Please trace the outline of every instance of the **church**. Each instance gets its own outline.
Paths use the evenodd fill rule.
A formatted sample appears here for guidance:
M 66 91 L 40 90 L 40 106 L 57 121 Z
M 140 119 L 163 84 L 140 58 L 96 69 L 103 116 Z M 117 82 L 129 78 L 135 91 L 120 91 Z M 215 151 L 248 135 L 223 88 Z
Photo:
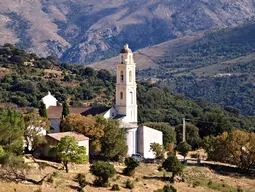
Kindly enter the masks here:
M 70 113 L 79 113 L 86 116 L 90 114 L 93 115 L 101 114 L 106 118 L 112 118 L 118 120 L 120 123 L 120 128 L 126 129 L 126 142 L 128 146 L 128 156 L 138 153 L 142 155 L 146 158 L 154 158 L 154 155 L 152 151 L 150 151 L 150 144 L 155 142 L 163 145 L 163 135 L 160 131 L 144 126 L 138 126 L 138 119 L 137 117 L 138 113 L 137 100 L 136 69 L 136 65 L 134 61 L 133 54 L 132 50 L 129 48 L 128 44 L 125 44 L 123 49 L 120 52 L 120 60 L 117 65 L 116 72 L 116 93 L 115 98 L 116 102 L 113 107 L 104 107 L 70 108 Z M 57 99 L 50 93 L 42 99 L 48 110 L 48 116 L 51 123 L 52 132 L 54 133 L 59 132 L 59 125 L 61 120 L 62 108 L 57 106 Z

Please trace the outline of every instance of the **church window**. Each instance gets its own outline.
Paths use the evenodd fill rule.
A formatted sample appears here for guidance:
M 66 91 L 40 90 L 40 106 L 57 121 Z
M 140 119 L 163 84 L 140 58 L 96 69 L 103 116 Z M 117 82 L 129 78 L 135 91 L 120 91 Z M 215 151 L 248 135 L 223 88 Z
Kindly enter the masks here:
M 121 72 L 121 80 L 122 84 L 124 80 L 124 74 L 122 70 Z
M 121 58 L 121 62 L 123 65 L 124 61 L 124 56 L 122 54 Z
M 121 92 L 120 95 L 120 99 L 123 99 L 123 92 Z
M 131 102 L 132 105 L 133 103 L 133 92 L 130 92 Z
M 132 83 L 133 79 L 132 75 L 132 71 L 130 69 L 129 74 L 129 82 Z
M 132 56 L 130 54 L 129 59 L 129 63 L 132 63 Z

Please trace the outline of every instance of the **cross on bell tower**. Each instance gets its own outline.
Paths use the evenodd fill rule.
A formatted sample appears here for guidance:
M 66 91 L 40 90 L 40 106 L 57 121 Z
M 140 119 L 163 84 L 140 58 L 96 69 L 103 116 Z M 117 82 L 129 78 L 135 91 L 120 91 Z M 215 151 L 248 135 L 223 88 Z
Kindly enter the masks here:
M 137 88 L 136 81 L 136 76 L 135 74 L 136 64 L 134 63 L 132 50 L 128 47 L 128 44 L 125 44 L 123 49 L 120 52 L 120 62 L 117 66 L 116 93 L 116 103 L 115 107 L 119 115 L 123 115 L 126 116 L 126 121 L 130 123 L 137 123 L 137 107 L 136 86 Z

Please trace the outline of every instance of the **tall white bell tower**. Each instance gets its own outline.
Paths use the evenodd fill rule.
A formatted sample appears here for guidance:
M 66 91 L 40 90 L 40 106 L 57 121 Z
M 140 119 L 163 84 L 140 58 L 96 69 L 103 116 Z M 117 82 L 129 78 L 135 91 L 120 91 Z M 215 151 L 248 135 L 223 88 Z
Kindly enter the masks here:
M 125 116 L 125 121 L 129 123 L 137 123 L 137 107 L 136 86 L 137 88 L 136 81 L 136 77 L 135 72 L 136 68 L 136 64 L 134 63 L 132 50 L 128 47 L 128 44 L 125 44 L 123 49 L 121 50 L 120 55 L 120 62 L 117 66 L 116 93 L 116 103 L 115 107 L 119 115 L 121 115 Z

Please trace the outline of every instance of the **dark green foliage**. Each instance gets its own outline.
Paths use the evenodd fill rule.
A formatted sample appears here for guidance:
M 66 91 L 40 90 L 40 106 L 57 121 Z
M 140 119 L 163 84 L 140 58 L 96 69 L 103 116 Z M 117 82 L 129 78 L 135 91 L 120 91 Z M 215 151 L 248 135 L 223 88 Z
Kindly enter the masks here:
M 186 126 L 186 139 L 187 143 L 189 143 L 192 147 L 194 149 L 198 147 L 201 141 L 201 139 L 199 135 L 199 130 L 196 126 L 191 123 L 187 123 Z M 176 134 L 176 136 L 177 144 L 181 143 L 183 139 L 183 124 L 179 125 L 175 128 Z
M 177 191 L 172 185 L 168 186 L 170 185 L 165 185 L 163 188 L 163 189 L 154 190 L 154 192 L 177 192 Z
M 125 169 L 124 167 L 123 174 L 128 176 L 132 176 L 135 172 L 136 166 L 137 168 L 140 164 L 140 162 L 134 158 L 133 157 L 129 157 L 125 159 L 125 163 L 126 167 Z
M 120 191 L 119 185 L 118 184 L 114 184 L 111 189 L 113 191 Z
M 163 162 L 162 167 L 168 172 L 172 172 L 172 181 L 174 181 L 174 179 L 175 175 L 183 173 L 182 172 L 184 167 L 183 166 L 177 158 L 176 156 L 170 156 Z
M 83 174 L 79 173 L 76 177 L 76 178 L 78 182 L 80 187 L 79 191 L 83 190 L 83 188 L 89 183 L 86 182 L 86 178 L 85 174 Z
M 96 186 L 103 187 L 107 187 L 109 184 L 109 178 L 113 177 L 115 175 L 116 171 L 114 167 L 114 166 L 107 162 L 101 161 L 97 161 L 97 162 L 90 166 L 90 171 L 95 177 L 96 175 L 96 179 L 94 183 Z
M 66 117 L 70 112 L 69 107 L 66 101 L 64 101 L 62 108 L 63 108 L 62 113 L 62 117 Z
M 23 152 L 23 138 L 25 126 L 24 120 L 22 115 L 18 112 L 12 109 L 0 109 L 0 146 L 2 146 L 3 150 L 7 152 L 13 153 L 17 155 L 21 155 Z
M 40 102 L 39 109 L 39 115 L 42 117 L 47 118 L 48 117 L 47 112 L 47 110 L 45 104 L 42 102 Z
M 130 181 L 132 180 L 127 180 L 125 184 L 125 188 L 129 189 L 133 189 L 134 187 L 134 182 Z
M 179 151 L 182 156 L 184 156 L 185 159 L 186 157 L 188 153 L 188 152 L 192 150 L 191 146 L 185 141 L 180 143 L 179 144 L 177 147 L 178 152 Z
M 102 155 L 108 159 L 114 160 L 115 159 L 119 157 L 117 156 L 124 155 L 127 153 L 127 147 L 125 137 L 125 130 L 119 128 L 119 122 L 115 120 L 111 119 L 105 119 L 103 124 L 104 126 L 104 134 L 100 139 L 102 147 L 101 151 Z

